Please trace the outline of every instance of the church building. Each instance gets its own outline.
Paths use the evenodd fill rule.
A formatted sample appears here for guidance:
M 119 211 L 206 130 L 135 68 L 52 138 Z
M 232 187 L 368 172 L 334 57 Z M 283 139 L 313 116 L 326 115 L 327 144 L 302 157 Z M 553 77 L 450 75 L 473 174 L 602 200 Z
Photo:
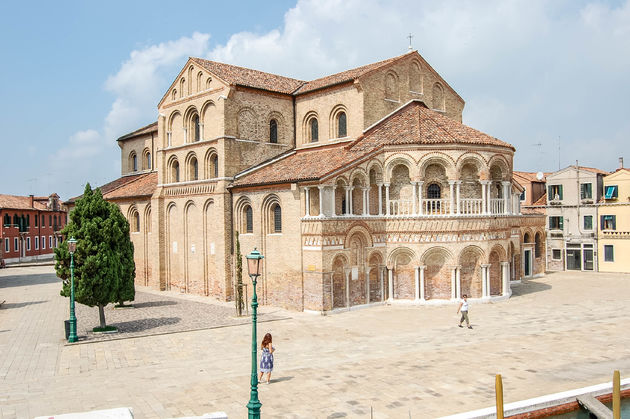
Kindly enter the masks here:
M 462 124 L 463 98 L 414 50 L 403 55 L 310 81 L 304 81 L 198 58 L 189 59 L 158 104 L 158 121 L 120 138 L 122 177 L 100 188 L 105 198 L 118 204 L 130 222 L 135 254 L 137 283 L 162 290 L 174 290 L 231 300 L 235 292 L 235 247 L 237 231 L 243 255 L 256 248 L 266 257 L 258 289 L 260 303 L 296 310 L 320 312 L 386 302 L 419 304 L 442 303 L 465 295 L 485 301 L 510 297 L 510 283 L 544 272 L 545 258 L 522 257 L 535 246 L 527 237 L 544 236 L 544 214 L 521 214 L 519 198 L 523 189 L 512 177 L 514 146 Z

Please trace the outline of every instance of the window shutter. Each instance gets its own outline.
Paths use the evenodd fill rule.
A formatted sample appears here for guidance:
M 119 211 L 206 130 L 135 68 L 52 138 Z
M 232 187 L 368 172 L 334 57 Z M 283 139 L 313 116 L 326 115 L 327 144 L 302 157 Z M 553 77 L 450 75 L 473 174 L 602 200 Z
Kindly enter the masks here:
M 616 230 L 616 215 L 613 215 L 612 218 L 612 229 L 615 230 Z
M 559 229 L 562 230 L 563 230 L 563 217 L 561 217 L 563 216 L 559 217 Z
M 548 200 L 552 200 L 554 198 L 552 192 L 552 187 L 550 186 L 548 186 Z
M 558 186 L 558 191 L 559 199 L 562 200 L 563 198 L 563 186 L 561 185 Z

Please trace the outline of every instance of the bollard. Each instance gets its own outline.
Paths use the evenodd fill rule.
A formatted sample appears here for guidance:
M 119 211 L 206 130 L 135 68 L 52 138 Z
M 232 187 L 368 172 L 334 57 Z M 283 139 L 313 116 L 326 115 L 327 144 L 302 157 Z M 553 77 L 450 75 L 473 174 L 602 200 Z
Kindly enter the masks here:
M 500 374 L 497 374 L 496 377 L 495 389 L 496 395 L 496 415 L 497 419 L 504 419 L 503 398 L 503 392 L 502 379 Z
M 613 410 L 613 419 L 621 419 L 621 412 L 620 407 L 621 402 L 620 397 L 620 372 L 617 370 L 615 370 L 613 376 L 613 398 L 612 402 Z

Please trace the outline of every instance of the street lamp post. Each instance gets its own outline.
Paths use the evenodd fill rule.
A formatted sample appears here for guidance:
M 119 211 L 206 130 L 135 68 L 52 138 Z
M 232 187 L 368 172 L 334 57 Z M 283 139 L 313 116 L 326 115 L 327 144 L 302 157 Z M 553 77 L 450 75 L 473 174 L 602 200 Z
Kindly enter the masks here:
M 248 411 L 248 419 L 260 419 L 260 412 L 261 404 L 258 398 L 257 359 L 257 307 L 258 307 L 256 290 L 257 278 L 261 275 L 262 265 L 261 261 L 264 257 L 255 247 L 252 252 L 246 256 L 248 264 L 248 273 L 253 283 L 252 310 L 252 323 L 253 327 L 252 338 L 252 362 L 250 399 L 247 405 Z
M 71 280 L 70 310 L 70 317 L 69 321 L 70 327 L 70 334 L 69 332 L 68 342 L 73 343 L 77 341 L 78 339 L 76 331 L 77 323 L 75 312 L 74 289 L 74 262 L 73 255 L 76 249 L 77 240 L 73 237 L 68 240 L 68 248 L 71 258 L 70 266 Z

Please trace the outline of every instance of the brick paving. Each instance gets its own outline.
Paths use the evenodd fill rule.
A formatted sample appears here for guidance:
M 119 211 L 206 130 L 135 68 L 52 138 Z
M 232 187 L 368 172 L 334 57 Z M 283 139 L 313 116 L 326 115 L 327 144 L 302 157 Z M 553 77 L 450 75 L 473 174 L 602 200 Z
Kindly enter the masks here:
M 615 368 L 626 378 L 630 371 L 630 336 L 627 332 L 627 303 L 630 299 L 629 275 L 577 273 L 557 273 L 516 286 L 511 300 L 494 304 L 471 304 L 472 330 L 458 328 L 455 306 L 382 306 L 325 316 L 291 312 L 265 307 L 263 311 L 284 319 L 259 325 L 259 334 L 272 331 L 277 352 L 272 384 L 260 386 L 263 417 L 294 418 L 368 418 L 372 407 L 375 418 L 415 418 L 434 417 L 492 406 L 495 373 L 503 374 L 506 403 L 607 381 Z M 0 270 L 0 301 L 7 300 L 0 309 L 0 418 L 17 418 L 127 406 L 132 407 L 137 418 L 167 418 L 223 410 L 233 418 L 246 417 L 251 349 L 251 327 L 243 325 L 70 345 L 64 345 L 62 322 L 68 315 L 67 299 L 59 296 L 59 285 L 50 268 L 35 267 Z M 200 303 L 201 297 L 182 297 L 169 293 L 145 297 L 157 301 L 180 300 L 183 306 Z M 180 316 L 160 311 L 151 313 L 151 318 Z M 176 304 L 162 304 L 151 309 L 172 310 Z M 227 309 L 227 304 L 203 304 Z M 139 313 L 143 306 L 130 310 Z

